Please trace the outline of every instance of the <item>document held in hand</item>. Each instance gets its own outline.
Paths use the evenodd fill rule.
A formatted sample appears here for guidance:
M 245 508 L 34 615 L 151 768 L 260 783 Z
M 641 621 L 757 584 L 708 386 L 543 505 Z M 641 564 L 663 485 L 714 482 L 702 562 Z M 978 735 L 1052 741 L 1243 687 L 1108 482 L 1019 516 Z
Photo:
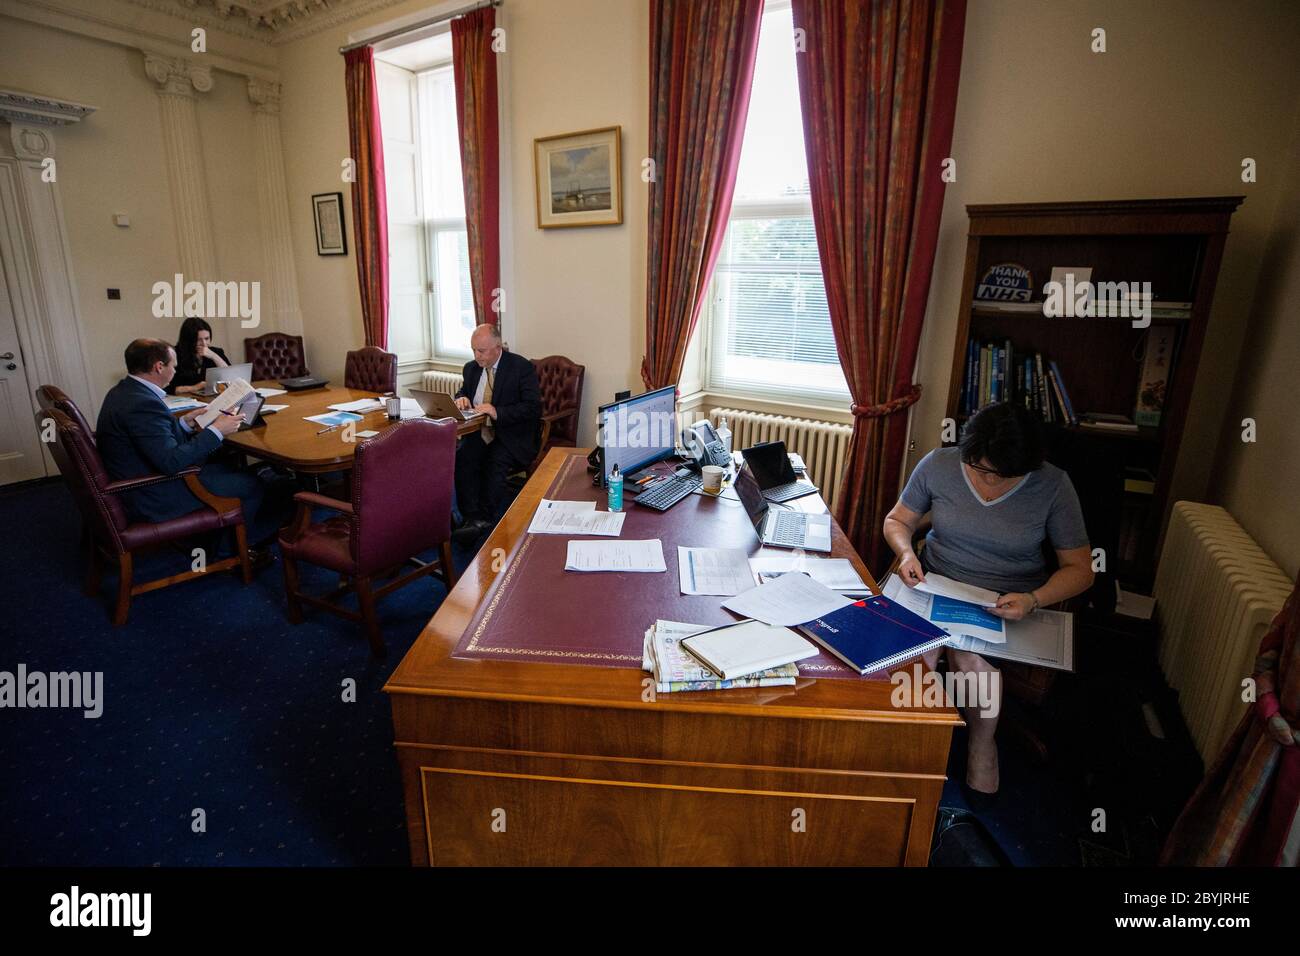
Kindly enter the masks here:
M 195 420 L 200 429 L 206 428 L 217 420 L 218 415 L 238 405 L 254 392 L 253 387 L 246 381 L 242 379 L 233 379 L 216 398 L 209 402 L 204 412 L 200 413 Z

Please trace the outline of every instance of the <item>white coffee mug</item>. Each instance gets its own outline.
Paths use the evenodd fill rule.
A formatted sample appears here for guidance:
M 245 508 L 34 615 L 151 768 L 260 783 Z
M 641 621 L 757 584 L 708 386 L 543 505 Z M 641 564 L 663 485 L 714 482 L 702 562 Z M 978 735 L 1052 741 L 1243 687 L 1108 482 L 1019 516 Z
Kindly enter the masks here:
M 722 482 L 725 471 L 722 467 L 713 465 L 707 465 L 702 468 L 703 485 L 702 490 L 706 493 L 714 495 L 720 494 L 722 489 Z

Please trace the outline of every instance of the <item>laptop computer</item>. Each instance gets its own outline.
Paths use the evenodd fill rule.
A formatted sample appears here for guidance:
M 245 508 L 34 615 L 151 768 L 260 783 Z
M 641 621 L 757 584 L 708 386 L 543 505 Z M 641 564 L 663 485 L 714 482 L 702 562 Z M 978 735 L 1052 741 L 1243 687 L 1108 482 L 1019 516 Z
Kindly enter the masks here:
M 762 544 L 778 547 L 795 548 L 811 551 L 829 552 L 831 548 L 831 519 L 829 514 L 813 514 L 782 508 L 772 509 L 764 496 L 746 460 L 737 473 L 734 484 L 738 497 L 745 508 Z
M 454 399 L 446 393 L 412 388 L 410 394 L 420 406 L 426 416 L 436 418 L 451 418 L 457 421 L 470 421 L 479 417 L 482 413 L 465 412 L 456 406 Z
M 758 444 L 742 450 L 745 462 L 750 465 L 753 475 L 768 501 L 782 502 L 818 492 L 817 486 L 808 481 L 798 479 L 783 441 L 777 440 Z
M 244 363 L 220 367 L 214 367 L 207 370 L 204 387 L 200 395 L 211 397 L 218 394 L 217 383 L 242 379 L 246 381 L 251 381 L 252 373 L 252 363 Z

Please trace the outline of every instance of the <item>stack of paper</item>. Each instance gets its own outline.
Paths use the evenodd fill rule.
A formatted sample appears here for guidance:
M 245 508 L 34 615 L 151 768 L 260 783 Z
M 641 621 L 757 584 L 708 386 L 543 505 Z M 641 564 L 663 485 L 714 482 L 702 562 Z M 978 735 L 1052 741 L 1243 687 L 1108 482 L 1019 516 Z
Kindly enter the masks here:
M 266 399 L 282 395 L 287 394 L 287 390 L 270 387 L 259 387 L 255 390 L 262 398 Z
M 558 501 L 543 499 L 535 513 L 528 529 L 529 534 L 543 534 L 596 535 L 616 537 L 620 534 L 625 516 L 624 512 L 595 512 L 595 503 L 588 501 Z
M 666 568 L 660 539 L 645 540 L 595 541 L 569 541 L 565 570 L 585 572 L 618 571 L 631 572 L 665 572 Z
M 739 549 L 695 548 L 678 546 L 678 554 L 680 587 L 681 593 L 688 595 L 712 595 L 731 596 L 749 589 L 754 585 L 745 551 Z
M 867 595 L 872 592 L 847 558 L 811 558 L 786 552 L 775 554 L 761 553 L 749 559 L 749 563 L 760 584 L 792 572 L 804 573 L 827 588 L 849 594 Z
M 168 396 L 164 399 L 165 403 L 170 411 L 188 410 L 204 405 L 205 403 L 188 395 L 182 396 Z
M 657 693 L 706 690 L 717 690 L 744 687 L 787 686 L 795 684 L 798 673 L 796 664 L 790 663 L 731 680 L 723 680 L 679 646 L 682 639 L 709 629 L 709 626 L 659 620 L 645 634 L 643 657 L 643 669 L 654 674 Z
M 386 408 L 383 400 L 375 398 L 364 398 L 347 402 L 332 404 L 326 407 L 332 410 L 364 415 Z
M 721 606 L 736 614 L 781 627 L 795 626 L 823 617 L 852 602 L 839 593 L 828 588 L 804 574 L 790 572 L 735 596 Z
M 743 678 L 755 673 L 816 656 L 818 651 L 815 645 L 788 628 L 770 625 L 754 619 L 702 632 L 682 639 L 682 647 L 724 680 Z

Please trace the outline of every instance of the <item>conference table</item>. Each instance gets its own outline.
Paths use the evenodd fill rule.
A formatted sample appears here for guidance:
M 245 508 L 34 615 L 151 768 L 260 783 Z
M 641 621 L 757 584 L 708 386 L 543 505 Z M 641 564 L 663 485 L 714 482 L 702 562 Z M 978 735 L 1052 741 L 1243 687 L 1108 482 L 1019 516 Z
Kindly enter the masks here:
M 340 427 L 326 432 L 322 424 L 305 420 L 306 417 L 328 413 L 330 405 L 345 403 L 365 398 L 380 398 L 382 393 L 336 386 L 316 388 L 276 395 L 266 399 L 266 404 L 285 405 L 289 407 L 263 417 L 265 425 L 233 433 L 225 438 L 225 445 L 253 457 L 284 465 L 299 473 L 316 474 L 351 470 L 357 445 L 362 439 L 356 437 L 357 432 L 371 430 L 382 432 L 396 424 L 383 409 L 364 415 L 351 431 Z M 480 430 L 481 418 L 458 425 L 458 435 L 462 436 Z M 254 387 L 280 389 L 277 381 L 257 381 Z
M 761 547 L 739 501 L 695 494 L 663 513 L 628 503 L 621 539 L 661 539 L 667 573 L 577 573 L 564 571 L 566 538 L 526 532 L 542 497 L 607 503 L 586 472 L 585 449 L 557 448 L 549 453 L 386 683 L 402 777 L 411 857 L 416 865 L 926 865 L 953 729 L 963 722 L 952 707 L 895 707 L 887 674 L 859 676 L 822 652 L 791 686 L 659 694 L 641 663 L 642 635 L 658 619 L 713 625 L 734 619 L 717 598 L 680 594 L 675 545 L 744 548 L 752 557 Z M 873 591 L 876 584 L 840 528 L 833 524 L 833 556 L 847 558 Z M 802 510 L 825 511 L 819 494 L 788 503 Z

